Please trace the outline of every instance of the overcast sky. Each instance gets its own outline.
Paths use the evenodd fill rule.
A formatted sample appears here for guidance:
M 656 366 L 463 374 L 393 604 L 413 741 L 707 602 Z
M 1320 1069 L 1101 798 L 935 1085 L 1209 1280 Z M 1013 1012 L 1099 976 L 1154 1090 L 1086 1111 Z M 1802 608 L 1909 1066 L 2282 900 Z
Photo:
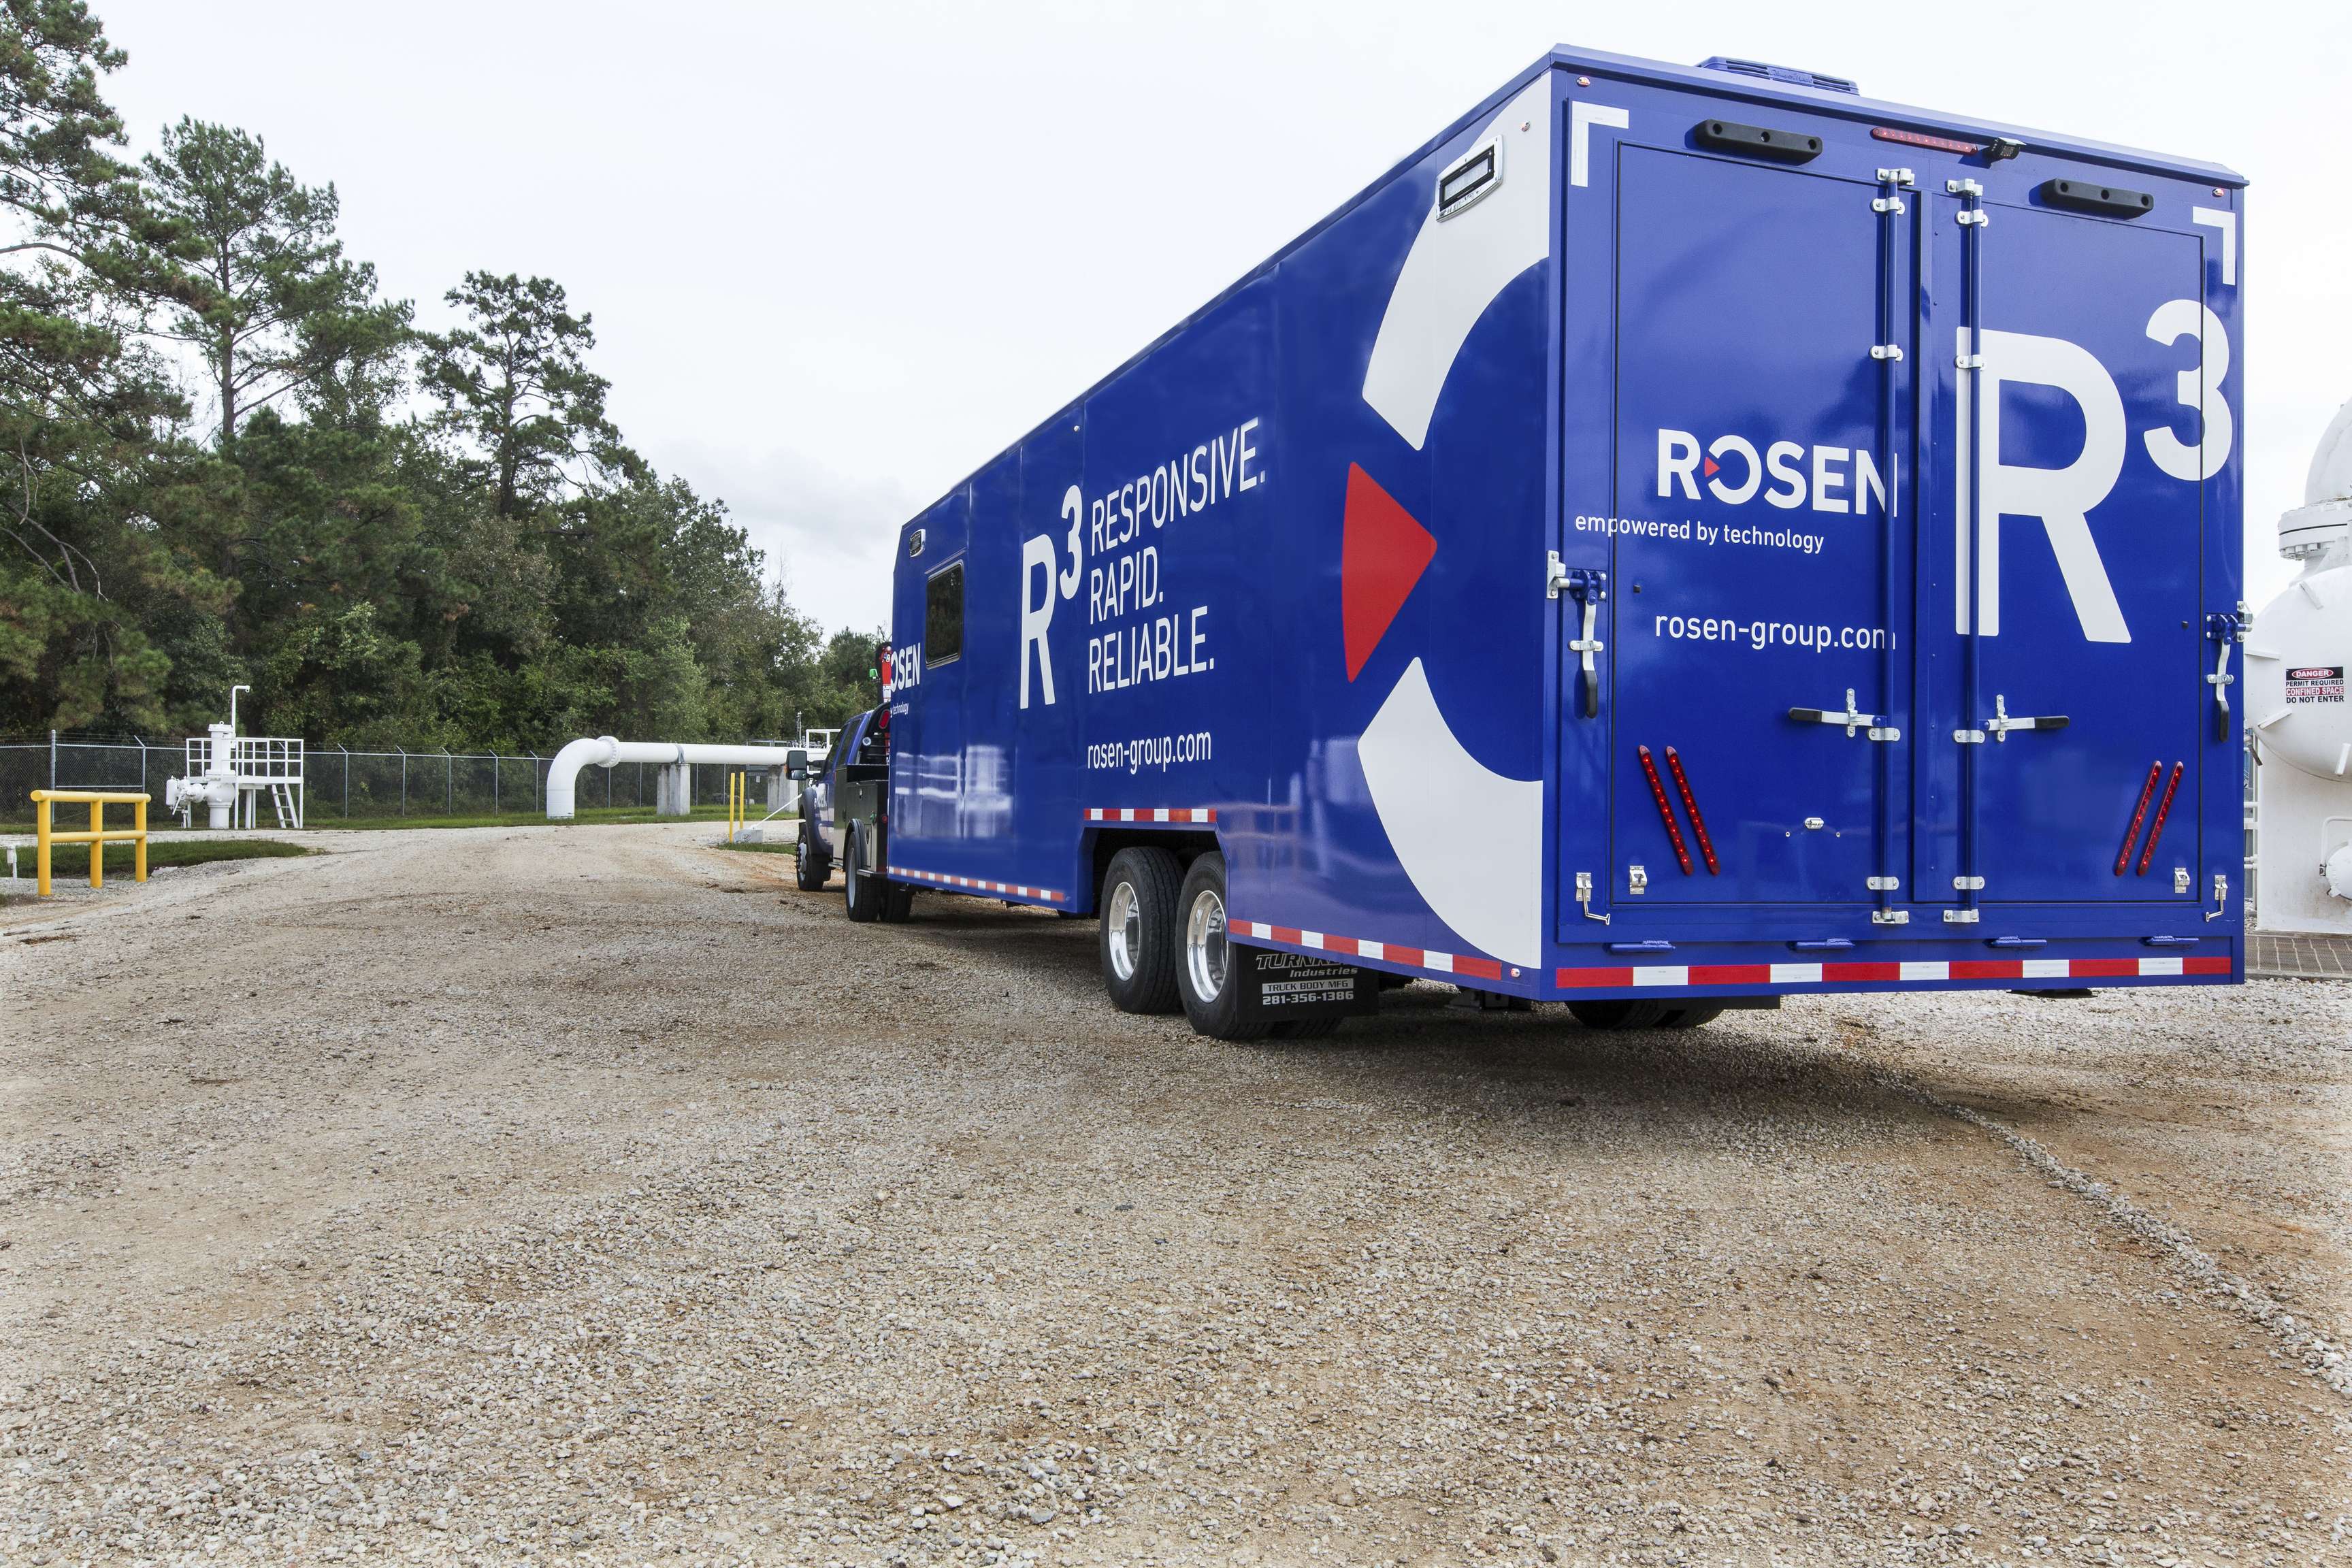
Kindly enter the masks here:
M 551 276 L 593 317 L 617 424 L 657 466 L 728 501 L 803 605 L 830 626 L 880 624 L 895 526 L 1559 42 L 1688 63 L 1721 52 L 1854 77 L 1870 96 L 2226 163 L 2248 175 L 2245 437 L 2249 576 L 2257 606 L 2284 580 L 2273 524 L 2298 500 L 2312 444 L 2352 386 L 2352 210 L 2346 198 L 2343 70 L 2352 56 L 2352 5 L 1760 5 L 1679 0 L 1671 5 L 1296 3 L 1114 5 L 444 0 L 92 0 L 130 63 L 110 84 L 141 152 L 183 113 L 247 128 L 302 180 L 339 186 L 348 245 L 433 327 L 448 321 L 440 296 L 469 268 Z

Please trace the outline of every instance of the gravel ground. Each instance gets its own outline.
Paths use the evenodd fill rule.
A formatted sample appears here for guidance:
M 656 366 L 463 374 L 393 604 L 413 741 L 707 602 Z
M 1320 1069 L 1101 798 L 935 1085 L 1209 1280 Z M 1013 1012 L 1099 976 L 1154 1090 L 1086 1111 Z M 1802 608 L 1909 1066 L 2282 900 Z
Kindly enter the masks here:
M 829 896 L 793 892 L 785 858 L 710 850 L 708 826 L 309 835 L 329 857 L 199 867 L 0 913 L 0 1561 L 899 1563 L 2352 1563 L 2352 1400 L 2334 1342 L 2352 1316 L 2352 985 L 2287 982 L 2042 1001 L 1988 994 L 1808 999 L 1686 1034 L 1590 1035 L 1559 1011 L 1468 1016 L 1426 984 L 1326 1042 L 1229 1047 L 1108 1009 L 1093 970 L 1092 925 L 927 895 L 909 926 L 853 928 Z

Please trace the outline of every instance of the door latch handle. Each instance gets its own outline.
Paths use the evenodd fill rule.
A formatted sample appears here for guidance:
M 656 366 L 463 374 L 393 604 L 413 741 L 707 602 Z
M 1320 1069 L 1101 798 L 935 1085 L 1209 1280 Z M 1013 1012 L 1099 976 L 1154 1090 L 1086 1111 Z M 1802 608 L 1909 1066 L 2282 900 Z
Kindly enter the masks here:
M 2228 688 L 2238 679 L 2229 669 L 2231 652 L 2236 644 L 2245 641 L 2250 621 L 2242 602 L 2234 613 L 2216 613 L 2206 616 L 2206 636 L 2218 645 L 2215 669 L 2204 679 L 2213 689 L 2215 700 L 2214 741 L 2224 742 L 2228 740 L 2231 709 Z
M 2061 730 L 2068 727 L 2071 721 L 2067 715 L 2049 715 L 2033 717 L 2011 716 L 2007 713 L 2004 695 L 1996 694 L 1996 714 L 1985 722 L 1983 730 L 1997 742 L 2005 743 L 2007 733 L 2011 731 Z
M 1607 574 L 1599 570 L 1563 567 L 1557 552 L 1550 553 L 1548 564 L 1548 596 L 1557 598 L 1564 592 L 1580 606 L 1580 636 L 1571 638 L 1566 646 L 1580 657 L 1579 679 L 1582 716 L 1588 720 L 1599 716 L 1599 689 L 1596 655 L 1605 649 L 1605 643 L 1597 637 L 1597 622 L 1601 605 L 1608 598 Z
M 1849 739 L 1860 731 L 1866 731 L 1866 738 L 1874 742 L 1895 742 L 1901 739 L 1900 728 L 1880 724 L 1880 716 L 1857 711 L 1855 689 L 1846 689 L 1843 711 L 1795 706 L 1787 710 L 1791 721 L 1843 727 Z

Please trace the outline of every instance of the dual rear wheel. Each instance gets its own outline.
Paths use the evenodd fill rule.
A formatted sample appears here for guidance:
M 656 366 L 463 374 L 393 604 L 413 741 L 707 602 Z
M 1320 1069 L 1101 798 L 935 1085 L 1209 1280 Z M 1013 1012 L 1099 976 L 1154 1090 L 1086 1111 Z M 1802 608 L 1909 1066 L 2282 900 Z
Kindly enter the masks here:
M 1198 856 L 1187 866 L 1171 850 L 1139 846 L 1118 851 L 1106 871 L 1100 899 L 1099 948 L 1102 974 L 1113 1004 L 1127 1013 L 1164 1015 L 1182 1011 L 1196 1032 L 1219 1040 L 1239 1041 L 1266 1037 L 1297 1039 L 1328 1036 L 1342 1020 L 1333 1018 L 1268 1023 L 1242 1016 L 1233 950 L 1228 941 L 1223 857 L 1213 851 Z
M 1243 1017 L 1227 931 L 1224 859 L 1220 852 L 1202 853 L 1187 866 L 1171 850 L 1139 846 L 1118 851 L 1105 873 L 1099 905 L 1099 964 L 1111 1000 L 1122 1012 L 1149 1015 L 1183 1012 L 1197 1033 L 1222 1040 L 1319 1037 L 1337 1029 L 1343 1019 L 1330 1018 L 1269 1023 Z M 1650 1000 L 1591 1000 L 1569 1003 L 1570 1013 L 1587 1028 L 1614 1032 L 1658 1028 L 1695 1028 L 1711 1022 L 1725 1010 L 1717 1005 Z

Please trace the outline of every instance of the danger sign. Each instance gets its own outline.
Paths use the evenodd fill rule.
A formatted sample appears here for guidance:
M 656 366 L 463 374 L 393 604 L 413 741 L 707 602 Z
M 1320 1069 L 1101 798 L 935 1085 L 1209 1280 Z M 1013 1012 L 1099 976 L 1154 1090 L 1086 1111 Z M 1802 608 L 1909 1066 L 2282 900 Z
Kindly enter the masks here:
M 2285 673 L 2285 695 L 2289 705 L 2346 702 L 2345 666 L 2289 668 Z

